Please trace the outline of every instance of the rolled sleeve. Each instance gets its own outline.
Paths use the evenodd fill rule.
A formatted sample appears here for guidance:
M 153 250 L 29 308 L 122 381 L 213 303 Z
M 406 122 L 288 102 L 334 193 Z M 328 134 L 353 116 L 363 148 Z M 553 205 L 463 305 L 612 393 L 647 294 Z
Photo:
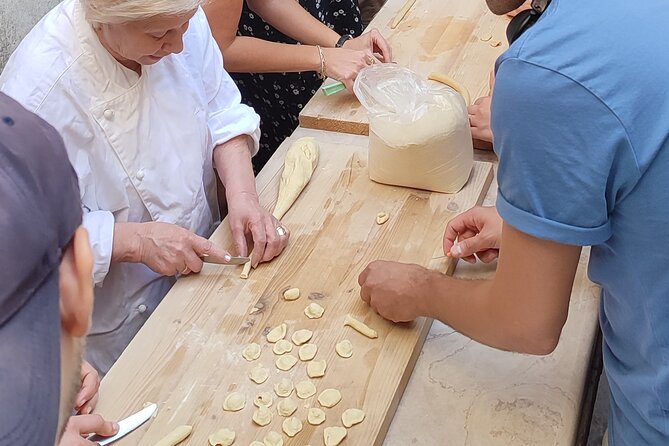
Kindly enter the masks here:
M 241 95 L 236 85 L 224 68 L 223 58 L 219 48 L 212 35 L 204 12 L 200 9 L 194 19 L 202 28 L 201 32 L 203 40 L 203 62 L 202 73 L 206 91 L 208 104 L 208 125 L 212 140 L 212 148 L 241 135 L 249 135 L 249 148 L 251 155 L 255 155 L 259 149 L 260 129 L 260 118 L 251 107 L 241 103 Z
M 253 109 L 245 105 L 240 103 L 240 96 L 236 86 L 230 78 L 231 87 L 239 98 L 239 100 L 235 101 L 227 108 L 221 108 L 216 105 L 223 101 L 219 98 L 215 99 L 215 103 L 211 104 L 212 108 L 209 114 L 208 121 L 208 125 L 212 138 L 212 147 L 215 147 L 241 135 L 249 135 L 249 149 L 253 157 L 259 151 L 260 130 L 259 125 L 260 119 Z M 229 79 L 229 76 L 225 72 L 225 76 Z M 225 90 L 225 86 L 221 89 Z
M 83 226 L 87 229 L 94 258 L 93 275 L 94 285 L 101 286 L 109 270 L 111 264 L 115 221 L 112 213 L 107 211 L 92 211 L 83 214 Z
M 595 245 L 603 242 L 609 239 L 612 234 L 611 226 L 609 220 L 597 227 L 580 227 L 563 223 L 545 218 L 523 210 L 515 206 L 505 199 L 501 192 L 497 195 L 496 205 L 497 211 L 506 223 L 523 232 L 535 237 L 572 245 L 582 246 Z
M 628 136 L 617 117 L 598 97 L 582 85 L 560 73 L 517 58 L 509 58 L 499 64 L 492 106 L 492 124 L 495 150 L 499 155 L 497 209 L 504 221 L 519 230 L 535 237 L 566 244 L 585 246 L 601 244 L 612 236 L 611 215 L 615 211 L 616 203 L 630 191 L 638 178 L 638 170 Z

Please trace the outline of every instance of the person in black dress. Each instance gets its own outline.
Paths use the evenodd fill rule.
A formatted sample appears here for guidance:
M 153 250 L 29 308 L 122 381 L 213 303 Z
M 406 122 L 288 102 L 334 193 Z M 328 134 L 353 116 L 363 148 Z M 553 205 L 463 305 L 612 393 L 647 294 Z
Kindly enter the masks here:
M 243 101 L 254 108 L 261 118 L 261 132 L 260 150 L 253 160 L 255 172 L 259 172 L 279 146 L 298 127 L 298 114 L 320 87 L 323 75 L 342 80 L 350 90 L 358 72 L 367 65 L 381 61 L 390 62 L 392 57 L 389 45 L 376 29 L 364 34 L 357 0 L 279 0 L 212 0 L 205 7 L 213 33 L 224 55 L 225 68 L 230 73 L 240 89 Z M 240 18 L 237 24 L 233 19 L 238 13 Z

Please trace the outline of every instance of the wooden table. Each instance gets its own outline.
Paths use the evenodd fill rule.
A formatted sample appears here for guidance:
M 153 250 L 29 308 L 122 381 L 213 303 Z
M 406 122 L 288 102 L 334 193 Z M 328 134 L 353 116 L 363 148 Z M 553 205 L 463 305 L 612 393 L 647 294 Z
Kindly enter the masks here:
M 272 392 L 273 385 L 285 376 L 295 383 L 307 379 L 303 362 L 289 372 L 277 372 L 271 347 L 264 339 L 269 329 L 286 321 L 290 335 L 298 329 L 312 329 L 319 352 L 316 359 L 327 359 L 328 367 L 325 378 L 313 380 L 319 392 L 327 388 L 339 388 L 344 396 L 340 405 L 326 411 L 328 420 L 318 428 L 305 423 L 307 407 L 318 407 L 314 397 L 300 401 L 297 414 L 306 428 L 286 445 L 322 445 L 323 427 L 341 425 L 339 418 L 346 408 L 362 408 L 368 415 L 363 423 L 348 430 L 348 445 L 381 445 L 432 321 L 421 319 L 411 324 L 394 324 L 379 318 L 359 297 L 357 277 L 369 262 L 381 258 L 425 265 L 446 272 L 450 261 L 434 258 L 442 255 L 441 239 L 447 220 L 483 200 L 493 177 L 492 163 L 476 162 L 467 185 L 458 194 L 441 194 L 377 184 L 367 178 L 367 137 L 298 129 L 281 147 L 257 178 L 261 203 L 271 210 L 275 202 L 286 149 L 300 136 L 314 136 L 321 147 L 320 162 L 310 183 L 283 221 L 292 231 L 290 245 L 281 257 L 256 269 L 246 281 L 239 278 L 239 268 L 206 265 L 200 274 L 180 279 L 103 380 L 98 411 L 114 420 L 137 410 L 147 401 L 158 402 L 160 409 L 156 418 L 117 443 L 152 445 L 179 424 L 194 425 L 193 435 L 183 444 L 206 444 L 207 437 L 222 427 L 236 430 L 239 445 L 263 438 L 269 429 L 280 432 L 282 419 L 276 412 L 276 402 L 272 409 L 274 420 L 266 429 L 252 424 L 253 398 L 263 391 Z M 256 364 L 245 361 L 240 354 L 251 341 L 264 345 L 260 363 L 270 371 L 270 380 L 261 386 L 251 382 L 247 375 Z M 352 314 L 378 330 L 378 339 L 370 340 L 342 325 L 347 314 Z M 225 412 L 222 408 L 224 399 L 232 390 L 244 393 L 248 404 L 241 412 Z M 335 342 L 348 338 L 354 343 L 354 357 L 341 359 L 334 353 Z M 211 238 L 220 246 L 233 246 L 228 224 L 224 222 Z M 311 301 L 325 306 L 325 315 L 319 320 L 308 320 L 302 311 Z M 291 286 L 299 286 L 304 296 L 296 302 L 285 302 L 281 292 Z M 391 215 L 389 222 L 379 226 L 374 219 L 380 210 Z
M 436 222 L 431 200 L 399 201 L 392 193 L 373 196 L 365 189 L 367 200 L 351 208 L 351 184 L 361 185 L 366 137 L 298 128 L 294 137 L 309 135 L 332 142 L 334 149 L 325 156 L 305 197 L 287 218 L 293 233 L 293 245 L 281 260 L 255 271 L 246 284 L 237 280 L 238 269 L 225 272 L 208 265 L 201 275 L 180 280 L 101 384 L 100 412 L 111 419 L 126 415 L 148 400 L 162 404 L 158 417 L 117 444 L 122 445 L 151 444 L 177 423 L 194 423 L 196 431 L 186 444 L 206 444 L 206 436 L 227 417 L 218 409 L 227 392 L 237 388 L 229 378 L 241 364 L 234 359 L 247 341 L 280 318 L 293 317 L 295 311 L 271 305 L 256 318 L 247 318 L 255 304 L 276 301 L 278 290 L 299 280 L 304 291 L 336 286 L 326 278 L 346 268 L 345 300 L 338 317 L 321 329 L 333 340 L 345 335 L 340 326 L 342 313 L 351 311 L 379 329 L 382 336 L 397 336 L 389 325 L 368 314 L 357 298 L 353 278 L 369 257 L 391 257 L 427 264 L 436 269 L 446 266 L 428 262 L 437 253 L 444 217 Z M 345 444 L 363 446 L 380 444 L 387 429 L 384 446 L 420 446 L 573 445 L 576 438 L 587 373 L 596 335 L 599 289 L 586 278 L 587 250 L 583 253 L 574 285 L 569 315 L 558 347 L 552 355 L 538 357 L 504 352 L 485 347 L 436 322 L 430 327 L 424 320 L 407 330 L 412 340 L 399 351 L 402 360 L 392 362 L 389 390 L 367 422 L 353 428 Z M 374 22 L 394 43 L 397 60 L 423 73 L 443 71 L 467 86 L 473 98 L 488 93 L 487 78 L 495 59 L 505 46 L 494 47 L 482 38 L 502 41 L 506 20 L 488 13 L 483 0 L 419 0 L 396 30 L 389 32 L 388 25 L 405 0 L 389 0 Z M 367 118 L 352 97 L 344 92 L 326 100 L 320 93 L 306 106 L 301 118 L 304 126 L 363 134 L 367 133 Z M 425 228 L 406 220 L 398 226 L 414 233 L 408 237 L 398 230 L 385 238 L 372 235 L 375 226 L 369 225 L 370 245 L 351 255 L 351 243 L 366 240 L 347 240 L 345 231 L 324 243 L 317 235 L 324 225 L 330 227 L 367 224 L 380 207 L 425 220 Z M 282 156 L 273 158 L 257 179 L 262 200 L 269 208 L 275 199 Z M 496 266 L 459 264 L 456 275 L 465 278 L 491 277 Z M 373 345 L 355 337 L 359 351 L 369 355 Z M 328 259 L 315 270 L 304 257 Z M 222 230 L 213 235 L 216 241 L 229 243 L 229 236 Z M 486 203 L 494 203 L 496 188 L 493 183 Z M 352 371 L 348 387 L 356 389 L 357 378 Z M 492 154 L 478 154 L 479 159 L 494 160 Z M 247 445 L 246 436 L 234 444 Z M 473 202 L 480 197 L 470 196 L 464 202 Z M 462 202 L 452 210 L 465 210 Z M 287 443 L 306 445 L 303 440 Z M 328 356 L 336 368 L 336 357 Z M 423 349 L 418 348 L 427 333 Z M 409 381 L 403 397 L 401 389 Z M 376 394 L 385 389 L 374 387 Z
M 498 351 L 476 343 L 437 321 L 433 325 L 384 443 L 388 446 L 482 445 L 573 445 L 583 441 L 581 419 L 589 419 L 587 403 L 591 384 L 590 365 L 597 362 L 594 356 L 598 325 L 599 288 L 589 281 L 586 274 L 590 250 L 584 250 L 574 283 L 569 315 L 556 351 L 544 358 Z M 508 18 L 492 16 L 483 0 L 418 0 L 395 31 L 390 29 L 390 22 L 406 0 L 389 0 L 369 27 L 377 27 L 392 42 L 396 61 L 424 75 L 433 72 L 443 72 L 467 87 L 473 99 L 488 93 L 488 77 L 497 56 L 506 49 L 504 34 Z M 368 133 L 368 121 L 365 112 L 352 94 L 345 92 L 329 97 L 318 93 L 301 112 L 300 123 L 305 127 L 364 135 Z M 460 262 L 455 275 L 465 278 L 492 277 L 496 265 L 470 265 Z M 492 206 L 497 193 L 495 183 L 485 201 Z M 495 160 L 494 154 L 478 152 L 478 159 Z M 491 46 L 498 41 L 503 42 L 499 47 Z
M 469 446 L 563 446 L 581 445 L 578 436 L 583 418 L 590 420 L 587 412 L 592 407 L 583 407 L 588 393 L 592 391 L 589 372 L 596 346 L 598 326 L 599 288 L 587 278 L 588 249 L 583 251 L 575 279 L 567 319 L 557 348 L 551 355 L 541 357 L 500 351 L 475 342 L 438 321 L 434 322 L 386 438 L 384 446 L 434 446 L 438 445 Z M 455 276 L 467 279 L 489 278 L 494 275 L 496 264 L 484 265 L 459 262 Z M 494 183 L 484 204 L 493 205 L 497 191 Z
M 389 0 L 370 24 L 369 28 L 377 27 L 392 45 L 394 61 L 425 76 L 432 72 L 438 72 L 448 75 L 467 88 L 473 100 L 489 93 L 489 76 L 496 58 L 507 48 L 505 34 L 509 18 L 496 16 L 489 11 L 484 0 L 418 0 L 396 29 L 391 29 L 390 25 L 397 12 L 407 0 Z M 364 135 L 368 134 L 367 113 L 352 93 L 346 91 L 327 97 L 320 92 L 305 106 L 300 115 L 300 125 L 304 127 Z

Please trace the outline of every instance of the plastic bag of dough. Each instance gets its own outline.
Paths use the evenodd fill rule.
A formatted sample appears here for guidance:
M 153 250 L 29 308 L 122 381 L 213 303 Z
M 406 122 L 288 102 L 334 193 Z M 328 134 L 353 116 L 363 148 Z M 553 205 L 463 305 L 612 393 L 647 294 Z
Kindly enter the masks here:
M 369 114 L 369 176 L 374 181 L 385 184 L 403 186 L 445 193 L 456 193 L 467 183 L 473 164 L 473 148 L 466 104 L 461 95 L 448 86 L 424 79 L 410 70 L 394 64 L 376 64 L 362 70 L 355 81 L 354 92 Z

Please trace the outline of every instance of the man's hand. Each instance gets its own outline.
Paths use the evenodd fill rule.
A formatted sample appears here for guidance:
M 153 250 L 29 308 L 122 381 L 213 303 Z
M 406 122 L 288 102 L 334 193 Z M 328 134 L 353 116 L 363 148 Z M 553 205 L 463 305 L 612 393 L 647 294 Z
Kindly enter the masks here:
M 484 149 L 492 149 L 493 135 L 490 124 L 491 112 L 491 96 L 486 96 L 477 99 L 473 104 L 468 107 L 469 120 L 471 133 L 475 148 Z
M 446 255 L 455 258 L 460 258 L 469 263 L 475 263 L 477 256 L 483 263 L 490 263 L 498 257 L 502 231 L 503 221 L 497 212 L 495 207 L 475 207 L 451 220 L 446 228 L 443 240 L 443 248 Z
M 78 415 L 70 417 L 58 446 L 93 446 L 97 444 L 85 439 L 91 434 L 97 434 L 103 436 L 110 436 L 115 435 L 118 431 L 119 427 L 118 423 L 104 420 L 100 415 L 95 414 L 93 415 Z
M 418 265 L 384 261 L 376 261 L 369 264 L 359 277 L 358 282 L 361 287 L 361 298 L 366 302 L 378 313 L 385 318 L 395 322 L 401 322 L 412 321 L 418 317 L 428 315 L 425 299 L 429 293 L 423 292 L 429 285 L 428 279 L 437 273 L 432 272 Z
M 81 369 L 81 387 L 75 401 L 75 409 L 79 415 L 84 415 L 92 413 L 97 403 L 99 395 L 98 391 L 100 384 L 100 379 L 98 373 L 87 361 L 83 361 Z

